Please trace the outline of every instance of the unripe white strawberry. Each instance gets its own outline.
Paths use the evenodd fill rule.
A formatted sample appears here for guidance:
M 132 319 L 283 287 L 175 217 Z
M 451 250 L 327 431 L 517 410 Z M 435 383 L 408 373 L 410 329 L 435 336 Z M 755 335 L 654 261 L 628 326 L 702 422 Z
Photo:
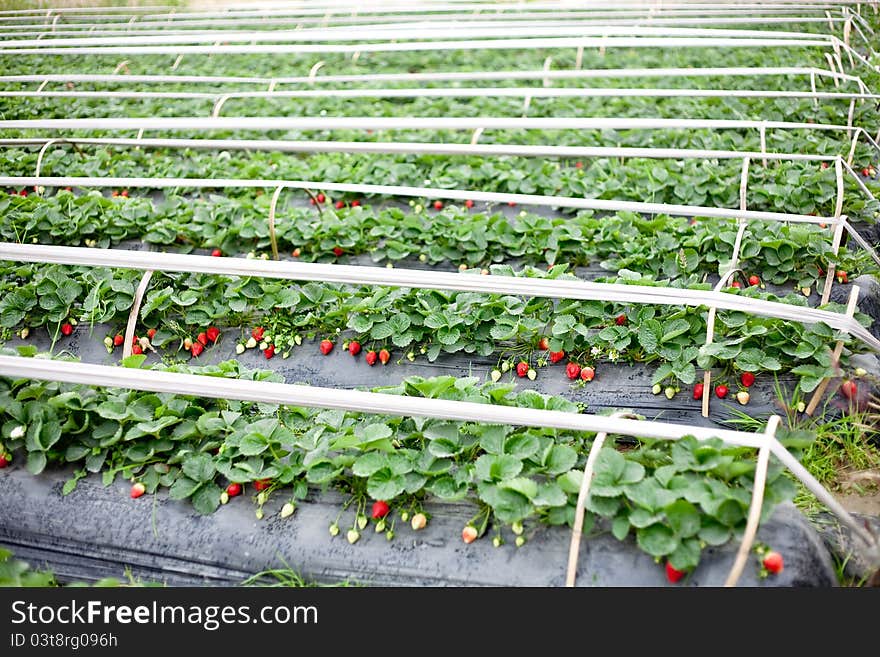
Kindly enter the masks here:
M 750 399 L 750 395 L 748 391 L 742 390 L 736 393 L 736 397 L 738 401 L 741 405 L 747 405 Z
M 284 504 L 281 510 L 280 515 L 281 518 L 287 518 L 293 514 L 295 510 L 294 505 L 289 502 Z
M 338 535 L 340 531 L 339 526 L 335 523 L 334 523 L 330 525 L 329 530 L 330 535 L 334 537 Z
M 367 517 L 363 514 L 358 514 L 356 520 L 357 527 L 360 529 L 364 529 L 368 522 Z
M 501 372 L 497 369 L 493 369 L 490 374 L 490 376 L 493 382 L 498 382 L 502 376 Z
M 517 521 L 512 524 L 512 530 L 514 534 L 518 536 L 522 534 L 524 530 L 523 525 L 521 521 Z
M 527 373 L 528 378 L 531 380 L 535 380 L 537 375 L 537 371 L 532 368 L 530 368 Z
M 356 543 L 360 537 L 360 533 L 356 529 L 352 529 L 347 532 L 346 537 L 349 543 L 352 544 Z
M 797 408 L 798 412 L 804 412 L 806 408 L 806 404 L 802 401 L 798 403 Z
M 854 372 L 855 376 L 859 377 L 863 377 L 867 375 L 867 370 L 861 367 L 857 367 Z
M 668 400 L 669 399 L 673 399 L 676 393 L 675 388 L 671 386 L 669 386 L 665 388 L 664 393 Z
M 262 508 L 258 508 L 255 513 L 255 515 L 258 520 L 262 520 L 264 517 L 264 512 Z
M 462 533 L 462 539 L 465 544 L 470 544 L 477 538 L 478 534 L 477 529 L 471 525 L 468 525 L 463 528 Z
M 658 383 L 659 384 L 654 384 L 652 388 L 652 393 L 655 395 L 659 395 L 662 391 L 662 386 Z
M 501 371 L 503 372 L 507 372 L 510 368 L 510 363 L 507 361 L 503 361 L 501 364 Z
M 225 490 L 221 492 L 220 499 L 220 503 L 224 505 L 228 503 L 229 501 L 229 496 L 228 494 Z
M 241 343 L 238 343 L 235 348 L 235 350 L 236 354 L 240 355 L 244 353 L 246 349 L 245 345 Z
M 255 338 L 251 337 L 252 338 L 249 338 L 245 344 L 246 349 L 252 349 L 256 347 L 258 343 L 257 342 Z
M 527 539 L 523 536 L 517 536 L 515 540 L 515 544 L 517 548 L 521 547 L 525 544 L 526 540 Z
M 492 540 L 493 546 L 497 548 L 501 546 L 503 542 L 500 536 L 496 535 L 497 536 L 494 536 Z
M 29 327 L 25 327 L 21 329 L 20 334 L 21 339 L 27 339 L 30 333 L 30 331 Z
M 423 529 L 427 523 L 427 517 L 422 513 L 417 513 L 412 517 L 411 524 L 412 529 L 416 531 Z
M 106 336 L 103 341 L 103 342 L 105 346 L 108 350 L 112 350 L 113 346 L 113 341 L 112 337 L 108 336 Z
M 296 345 L 299 346 L 302 344 L 302 337 L 298 334 L 293 338 Z

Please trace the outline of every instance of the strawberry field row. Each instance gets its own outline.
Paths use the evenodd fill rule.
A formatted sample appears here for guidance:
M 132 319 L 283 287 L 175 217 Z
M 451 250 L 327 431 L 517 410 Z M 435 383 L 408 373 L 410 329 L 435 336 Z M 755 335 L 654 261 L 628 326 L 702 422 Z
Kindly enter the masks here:
M 738 207 L 742 164 L 739 160 L 681 160 L 633 158 L 624 159 L 600 158 L 585 161 L 514 157 L 489 158 L 473 156 L 398 155 L 318 153 L 294 157 L 283 153 L 226 151 L 115 150 L 85 146 L 84 151 L 59 145 L 46 151 L 39 170 L 43 175 L 78 176 L 257 178 L 284 180 L 305 180 L 421 186 L 427 183 L 440 188 L 522 193 L 721 207 Z M 765 168 L 754 164 L 750 169 L 746 200 L 749 209 L 832 216 L 837 192 L 834 169 L 815 162 L 777 161 Z M 876 201 L 865 198 L 851 176 L 845 176 L 845 212 L 853 222 L 874 223 L 879 207 Z M 30 176 L 36 171 L 37 152 L 12 148 L 4 150 L 6 176 Z M 223 191 L 226 196 L 242 197 L 243 210 L 266 216 L 269 200 L 247 199 L 252 192 L 231 188 Z M 749 147 L 735 140 L 714 146 L 737 149 Z M 223 208 L 234 201 L 211 195 L 210 200 Z M 868 177 L 863 182 L 880 196 L 880 186 Z M 865 150 L 861 165 L 865 170 L 874 159 Z M 825 141 L 829 153 L 846 146 Z M 653 137 L 659 142 L 670 135 L 664 130 Z M 364 200 L 341 196 L 333 200 Z M 702 141 L 694 146 L 701 148 L 710 146 Z M 161 206 L 151 210 L 162 214 Z M 139 192 L 126 190 L 131 197 Z
M 0 416 L 6 449 L 26 451 L 28 470 L 38 474 L 51 462 L 71 463 L 79 469 L 64 491 L 68 494 L 88 472 L 102 472 L 105 486 L 118 477 L 137 479 L 132 496 L 168 487 L 172 498 L 190 499 L 198 512 L 209 513 L 243 492 L 256 491 L 257 517 L 271 494 L 288 497 L 281 517 L 289 516 L 312 488 L 334 486 L 350 497 L 331 528 L 333 537 L 343 530 L 353 544 L 370 521 L 391 540 L 401 520 L 420 530 L 428 520 L 423 504 L 428 494 L 443 500 L 473 500 L 483 508 L 469 523 L 477 535 L 511 526 L 518 537 L 529 523 L 571 523 L 583 464 L 592 437 L 574 432 L 371 415 L 146 393 L 21 380 L 0 380 Z M 622 453 L 607 447 L 601 451 L 588 508 L 592 516 L 610 519 L 614 535 L 621 541 L 632 533 L 641 548 L 655 557 L 667 557 L 674 568 L 687 571 L 697 566 L 703 547 L 726 544 L 744 525 L 755 466 L 747 449 L 687 437 L 677 442 L 642 440 Z M 479 384 L 476 379 L 447 377 L 424 379 L 416 377 L 378 392 L 573 412 L 579 410 L 571 402 L 502 384 Z M 276 373 L 244 370 L 234 361 L 206 368 L 172 367 L 171 371 L 193 371 L 206 375 L 274 380 Z M 773 466 L 767 480 L 765 514 L 795 491 L 780 466 Z M 810 435 L 786 432 L 779 437 L 793 449 L 809 445 Z M 379 510 L 369 499 L 387 501 Z

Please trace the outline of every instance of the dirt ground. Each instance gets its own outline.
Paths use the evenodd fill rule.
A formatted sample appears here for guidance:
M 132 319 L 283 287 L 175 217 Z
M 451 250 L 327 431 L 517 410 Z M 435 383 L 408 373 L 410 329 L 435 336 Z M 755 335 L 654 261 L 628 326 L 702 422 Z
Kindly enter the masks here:
M 834 495 L 848 511 L 867 515 L 880 516 L 880 470 L 865 470 L 848 474 L 842 484 L 842 491 Z

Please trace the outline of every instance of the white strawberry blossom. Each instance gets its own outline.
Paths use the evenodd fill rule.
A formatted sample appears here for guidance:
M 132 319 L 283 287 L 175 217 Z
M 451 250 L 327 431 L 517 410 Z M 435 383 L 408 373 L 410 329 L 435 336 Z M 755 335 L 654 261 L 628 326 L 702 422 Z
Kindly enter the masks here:
M 11 431 L 10 436 L 11 439 L 17 439 L 21 438 L 25 435 L 26 431 L 26 426 L 22 425 L 17 426 Z

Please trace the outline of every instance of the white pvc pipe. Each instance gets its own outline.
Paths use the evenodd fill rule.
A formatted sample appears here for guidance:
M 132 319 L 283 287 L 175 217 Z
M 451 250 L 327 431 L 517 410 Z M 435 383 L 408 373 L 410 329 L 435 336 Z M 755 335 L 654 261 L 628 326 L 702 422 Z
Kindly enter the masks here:
M 838 156 L 797 153 L 666 148 L 560 146 L 504 144 L 470 144 L 426 142 L 365 142 L 312 140 L 302 141 L 278 140 L 138 138 L 78 138 L 20 138 L 0 139 L 0 146 L 24 146 L 43 145 L 47 143 L 86 145 L 107 145 L 131 147 L 218 150 L 237 150 L 283 152 L 326 152 L 507 156 L 573 158 L 612 157 L 667 159 L 739 159 L 743 157 L 799 161 L 834 161 Z
M 683 306 L 712 306 L 807 324 L 823 322 L 860 340 L 871 350 L 880 353 L 880 341 L 853 318 L 844 314 L 713 291 L 679 288 L 600 283 L 566 279 L 543 279 L 392 268 L 262 260 L 229 257 L 225 258 L 170 253 L 6 243 L 0 243 L 0 260 L 62 264 L 128 269 L 198 273 L 363 285 L 383 285 L 399 287 L 438 289 L 551 298 L 606 301 L 610 302 Z
M 501 16 L 498 20 L 482 21 L 472 21 L 470 15 L 445 15 L 442 22 L 436 22 L 438 27 L 451 30 L 455 25 L 460 26 L 465 19 L 470 26 L 515 26 L 527 23 L 543 27 L 554 25 L 570 27 L 574 24 L 596 24 L 618 26 L 648 24 L 658 26 L 805 24 L 818 23 L 825 24 L 829 22 L 827 17 L 812 17 L 784 15 L 752 13 L 748 16 L 730 15 L 712 17 L 610 18 L 584 17 L 578 13 L 557 12 L 552 15 L 553 20 L 546 20 L 546 14 L 524 14 Z M 217 19 L 211 20 L 178 21 L 178 29 L 167 28 L 168 23 L 163 21 L 139 22 L 132 26 L 124 23 L 66 24 L 64 28 L 50 30 L 43 24 L 19 25 L 0 25 L 7 32 L 0 32 L 0 38 L 17 38 L 34 36 L 75 37 L 87 33 L 91 36 L 117 36 L 124 33 L 144 35 L 190 34 L 197 31 L 204 33 L 213 32 L 216 40 L 222 40 L 226 26 L 240 29 L 244 26 L 256 26 L 266 22 L 261 19 Z M 425 21 L 422 15 L 402 15 L 394 18 L 398 23 L 374 23 L 379 19 L 366 16 L 341 16 L 333 19 L 332 23 L 338 26 L 358 25 L 362 29 L 371 29 L 374 25 L 381 29 L 406 31 L 407 26 Z M 295 25 L 324 24 L 323 19 L 277 19 L 266 29 L 275 30 L 278 26 Z M 831 23 L 846 22 L 845 17 L 832 17 Z M 495 15 L 487 15 L 481 18 L 493 19 Z
M 31 20 L 36 17 L 45 17 L 52 14 L 63 14 L 68 20 L 78 18 L 78 14 L 85 14 L 89 19 L 124 20 L 129 17 L 118 14 L 138 14 L 138 20 L 163 20 L 167 22 L 178 22 L 193 18 L 220 17 L 245 18 L 249 17 L 320 16 L 331 18 L 337 15 L 358 13 L 363 14 L 404 14 L 416 12 L 441 15 L 446 12 L 464 11 L 475 12 L 492 12 L 515 15 L 524 9 L 547 11 L 566 9 L 576 9 L 601 16 L 610 10 L 607 3 L 564 2 L 506 3 L 451 3 L 441 4 L 410 2 L 386 2 L 374 5 L 367 1 L 358 3 L 336 3 L 318 2 L 280 7 L 276 5 L 262 7 L 252 4 L 240 7 L 227 7 L 222 11 L 201 11 L 179 12 L 174 8 L 165 13 L 148 13 L 161 7 L 105 7 L 83 8 L 63 7 L 50 9 L 48 15 L 46 9 L 20 10 L 1 10 L 0 15 L 6 20 Z M 619 0 L 610 11 L 631 7 L 633 11 L 639 10 L 652 13 L 669 9 L 678 10 L 701 10 L 703 14 L 719 10 L 719 4 L 664 3 L 656 6 L 645 6 L 644 2 Z M 808 2 L 780 5 L 784 8 L 814 10 L 825 9 L 837 10 L 842 5 L 858 4 L 859 0 L 820 3 Z M 779 3 L 738 3 L 734 6 L 742 10 L 777 8 Z M 866 0 L 861 0 L 861 4 L 867 4 Z
M 677 216 L 770 221 L 835 225 L 842 221 L 838 218 L 807 215 L 683 205 L 524 194 L 502 193 L 455 189 L 327 182 L 323 181 L 294 181 L 258 179 L 182 178 L 142 178 L 112 177 L 88 178 L 64 176 L 55 177 L 31 176 L 0 176 L 0 186 L 91 187 L 99 188 L 118 187 L 136 188 L 143 187 L 156 189 L 167 188 L 268 188 L 313 189 L 370 195 L 386 195 L 419 198 L 433 198 L 465 201 L 470 200 L 491 203 L 514 203 L 525 205 L 560 207 L 606 211 L 626 211 L 645 214 L 666 214 Z
M 309 76 L 280 76 L 276 78 L 236 76 L 160 75 L 81 74 L 76 73 L 11 75 L 0 75 L 0 82 L 104 82 L 120 84 L 142 83 L 207 84 L 227 84 L 232 83 L 268 85 L 273 81 L 277 84 L 355 83 L 393 82 L 398 83 L 421 82 L 548 79 L 552 80 L 672 77 L 751 77 L 768 76 L 815 75 L 848 80 L 863 83 L 859 77 L 811 67 L 714 67 L 710 68 L 655 68 L 536 70 L 518 70 L 449 72 L 357 74 L 336 74 Z
M 572 130 L 683 129 L 793 129 L 847 131 L 854 129 L 847 125 L 734 119 L 613 118 L 598 117 L 578 118 L 450 117 L 300 117 L 276 116 L 272 117 L 154 117 L 130 118 L 18 119 L 0 120 L 0 130 L 30 130 L 95 130 L 106 131 L 129 130 L 248 130 L 264 131 L 277 130 L 444 130 L 474 130 L 478 128 L 504 130 Z
M 81 37 L 41 39 L 14 39 L 1 42 L 4 48 L 62 47 L 175 45 L 213 43 L 220 39 L 226 42 L 279 43 L 293 43 L 313 41 L 386 41 L 394 39 L 419 40 L 438 40 L 452 37 L 458 39 L 475 39 L 559 37 L 632 37 L 641 36 L 664 37 L 746 37 L 779 40 L 827 39 L 828 35 L 812 33 L 758 30 L 599 25 L 551 26 L 531 25 L 527 27 L 471 27 L 468 23 L 451 28 L 427 23 L 407 25 L 402 34 L 400 29 L 384 29 L 380 26 L 372 26 L 367 30 L 360 28 L 312 28 L 297 30 L 283 30 L 196 32 L 184 34 L 162 34 L 154 37 L 131 34 L 108 37 Z
M 157 54 L 179 55 L 194 54 L 340 54 L 386 52 L 412 52 L 468 50 L 562 49 L 583 47 L 628 48 L 677 48 L 688 47 L 711 48 L 725 47 L 744 48 L 789 47 L 832 47 L 832 41 L 820 38 L 808 39 L 693 37 L 563 37 L 559 38 L 539 38 L 396 42 L 345 44 L 320 43 L 316 44 L 196 45 L 50 47 L 24 48 L 0 48 L 0 54 L 7 55 L 37 54 L 42 55 L 134 55 Z
M 230 100 L 239 99 L 332 98 L 525 98 L 611 98 L 616 97 L 639 98 L 782 98 L 839 100 L 862 99 L 879 99 L 880 95 L 860 93 L 732 89 L 644 88 L 598 88 L 594 87 L 576 88 L 530 87 L 454 87 L 450 88 L 405 88 L 307 89 L 272 91 L 233 91 L 229 92 L 133 91 L 104 90 L 100 91 L 36 91 L 32 90 L 14 91 L 0 91 L 0 97 L 61 98 L 177 99 Z
M 233 399 L 294 406 L 326 408 L 368 413 L 378 413 L 519 426 L 545 427 L 584 432 L 605 432 L 629 436 L 673 440 L 690 435 L 702 440 L 718 438 L 730 444 L 759 449 L 765 441 L 762 435 L 738 431 L 651 421 L 609 417 L 598 415 L 368 392 L 363 391 L 168 372 L 151 369 L 135 369 L 76 362 L 0 355 L 0 376 L 18 379 L 22 377 L 112 388 L 121 388 L 223 399 Z

